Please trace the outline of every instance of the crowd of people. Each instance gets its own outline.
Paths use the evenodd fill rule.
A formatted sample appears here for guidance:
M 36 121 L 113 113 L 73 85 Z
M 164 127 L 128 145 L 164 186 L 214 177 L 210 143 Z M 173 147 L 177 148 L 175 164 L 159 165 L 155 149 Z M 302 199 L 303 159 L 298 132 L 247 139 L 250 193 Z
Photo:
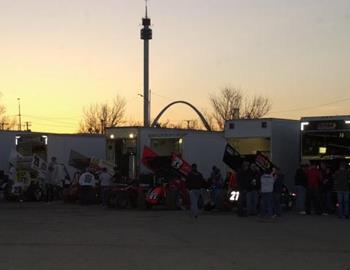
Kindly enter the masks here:
M 297 170 L 295 176 L 296 200 L 296 208 L 299 214 L 313 214 L 311 213 L 327 215 L 337 212 L 339 218 L 349 218 L 349 193 L 350 171 L 346 162 L 341 162 L 338 168 L 334 171 L 322 161 L 318 167 L 315 162 L 310 164 L 306 163 L 302 163 L 300 167 Z
M 254 216 L 260 214 L 261 217 L 266 218 L 278 217 L 282 215 L 281 208 L 281 196 L 284 183 L 284 176 L 278 168 L 272 168 L 269 170 L 261 171 L 255 163 L 249 163 L 248 161 L 244 161 L 241 168 L 236 175 L 238 189 L 240 193 L 238 204 L 238 216 Z
M 192 169 L 187 178 L 187 187 L 190 193 L 191 207 L 192 217 L 197 218 L 199 213 L 198 206 L 198 201 L 201 194 L 201 190 L 210 188 L 212 192 L 212 199 L 215 205 L 219 205 L 219 201 L 224 189 L 230 194 L 232 190 L 239 190 L 238 209 L 238 216 L 258 215 L 258 208 L 260 212 L 261 217 L 270 217 L 281 216 L 281 206 L 280 204 L 283 185 L 283 174 L 276 168 L 275 168 L 268 172 L 261 173 L 260 169 L 253 163 L 251 164 L 246 161 L 242 163 L 242 168 L 236 173 L 230 171 L 224 180 L 219 169 L 215 166 L 213 166 L 211 175 L 209 179 L 205 180 L 202 175 L 198 172 L 196 164 L 192 164 Z
M 281 197 L 285 187 L 283 173 L 276 167 L 263 171 L 253 162 L 243 161 L 241 167 L 237 172 L 229 171 L 225 179 L 222 175 L 219 168 L 213 165 L 210 177 L 206 180 L 198 170 L 196 164 L 192 164 L 191 169 L 185 180 L 186 186 L 189 192 L 191 214 L 196 219 L 200 212 L 198 208 L 198 201 L 203 194 L 203 189 L 211 190 L 210 199 L 214 205 L 218 206 L 224 192 L 229 194 L 233 190 L 237 190 L 239 194 L 237 206 L 237 212 L 239 216 L 258 216 L 269 219 L 282 216 Z M 335 171 L 324 162 L 318 163 L 302 162 L 295 174 L 295 183 L 294 190 L 296 195 L 295 206 L 296 211 L 301 215 L 308 214 L 328 215 L 336 213 L 341 218 L 349 218 L 350 170 L 347 163 L 341 161 Z M 116 167 L 112 176 L 104 167 L 96 174 L 92 167 L 88 167 L 85 172 L 75 175 L 72 182 L 61 183 L 61 187 L 75 184 L 79 186 L 79 201 L 86 205 L 93 194 L 94 188 L 98 182 L 100 200 L 103 207 L 107 207 L 109 193 L 114 182 L 121 178 Z M 58 177 L 57 160 L 53 156 L 47 167 L 47 175 L 43 181 L 45 200 L 49 202 L 53 200 Z M 15 182 L 16 177 L 16 168 L 10 163 L 9 180 Z
M 244 161 L 240 169 L 236 172 L 229 172 L 224 182 L 219 169 L 214 166 L 211 175 L 209 179 L 213 197 L 215 204 L 224 186 L 229 190 L 237 189 L 239 191 L 238 208 L 237 212 L 239 216 L 259 216 L 263 218 L 270 219 L 281 217 L 282 213 L 281 200 L 282 193 L 285 188 L 284 181 L 284 176 L 280 169 L 276 167 L 271 168 L 271 170 L 260 170 L 255 163 L 251 163 Z M 295 176 L 295 207 L 298 213 L 302 215 L 309 215 L 313 214 L 322 215 L 337 214 L 339 218 L 349 218 L 350 170 L 347 163 L 343 161 L 339 165 L 334 171 L 324 161 L 318 164 L 314 162 L 303 162 L 296 171 Z M 199 211 L 197 206 L 201 188 L 208 188 L 208 183 L 197 170 L 196 164 L 192 164 L 192 170 L 187 179 L 187 186 L 190 192 L 191 204 L 191 209 L 193 217 L 198 217 Z

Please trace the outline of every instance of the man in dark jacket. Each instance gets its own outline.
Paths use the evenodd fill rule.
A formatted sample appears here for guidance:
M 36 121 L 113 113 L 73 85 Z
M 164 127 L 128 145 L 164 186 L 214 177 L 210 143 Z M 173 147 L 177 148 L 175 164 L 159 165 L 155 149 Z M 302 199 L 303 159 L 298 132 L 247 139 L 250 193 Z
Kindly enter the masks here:
M 199 214 L 198 204 L 198 200 L 200 195 L 201 189 L 203 188 L 204 184 L 204 180 L 202 174 L 198 172 L 196 164 L 192 164 L 192 168 L 190 173 L 188 174 L 187 179 L 187 187 L 190 193 L 191 215 L 195 218 L 197 218 Z
M 250 168 L 250 166 L 249 162 L 245 161 L 244 161 L 241 169 L 237 174 L 237 182 L 239 193 L 240 193 L 238 201 L 238 215 L 241 216 L 245 216 L 244 207 L 245 204 L 247 199 L 246 196 L 250 184 L 254 178 L 254 175 Z
M 332 194 L 333 182 L 331 169 L 326 165 L 323 161 L 320 165 L 320 170 L 322 177 L 322 179 L 320 187 L 320 199 L 321 210 L 323 215 L 327 215 L 331 213 L 334 210 L 332 204 Z
M 306 186 L 307 184 L 307 174 L 306 174 L 308 167 L 308 165 L 304 163 L 296 170 L 295 177 L 295 181 L 296 201 L 296 209 L 299 213 L 300 214 L 306 214 L 305 209 Z
M 252 174 L 252 176 L 248 175 L 248 177 L 247 181 L 248 181 L 246 197 L 247 203 L 247 214 L 250 215 L 257 215 L 257 210 L 258 202 L 260 187 L 260 180 L 261 174 L 260 170 L 254 162 L 250 166 L 250 170 Z
M 339 205 L 339 214 L 338 214 L 340 218 L 349 218 L 349 189 L 350 173 L 348 169 L 347 171 L 346 165 L 344 162 L 340 164 L 340 168 L 335 172 L 334 177 L 334 188 L 337 193 L 337 201 Z
M 275 168 L 275 176 L 274 174 L 275 179 L 273 189 L 273 208 L 274 216 L 280 217 L 282 213 L 281 204 L 281 195 L 283 191 L 284 181 L 284 175 L 279 168 Z

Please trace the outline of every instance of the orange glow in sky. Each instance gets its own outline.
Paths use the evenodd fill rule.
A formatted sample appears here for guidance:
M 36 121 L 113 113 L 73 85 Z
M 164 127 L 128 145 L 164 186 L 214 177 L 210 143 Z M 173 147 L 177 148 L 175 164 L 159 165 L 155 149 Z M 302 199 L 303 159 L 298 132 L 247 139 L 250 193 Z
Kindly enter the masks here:
M 274 104 L 270 117 L 292 118 L 297 119 L 302 116 L 321 115 L 350 114 L 350 34 L 350 0 L 323 1 L 317 0 L 305 1 L 257 0 L 253 1 L 237 0 L 150 0 L 149 13 L 152 20 L 153 39 L 150 43 L 150 86 L 152 93 L 152 114 L 153 118 L 166 104 L 176 100 L 187 100 L 199 108 L 209 108 L 208 96 L 225 86 L 240 87 L 250 95 L 260 94 L 269 96 Z M 110 100 L 118 93 L 127 100 L 127 119 L 142 121 L 143 105 L 138 93 L 142 93 L 143 77 L 143 44 L 140 38 L 141 19 L 144 14 L 144 1 L 116 0 L 97 1 L 91 0 L 1 0 L 0 5 L 0 82 L 1 102 L 5 104 L 9 115 L 17 115 L 17 97 L 21 98 L 23 121 L 32 121 L 32 129 L 38 131 L 63 132 L 76 132 L 83 108 L 91 103 Z M 180 120 L 197 118 L 192 111 L 181 105 L 170 110 L 162 119 Z

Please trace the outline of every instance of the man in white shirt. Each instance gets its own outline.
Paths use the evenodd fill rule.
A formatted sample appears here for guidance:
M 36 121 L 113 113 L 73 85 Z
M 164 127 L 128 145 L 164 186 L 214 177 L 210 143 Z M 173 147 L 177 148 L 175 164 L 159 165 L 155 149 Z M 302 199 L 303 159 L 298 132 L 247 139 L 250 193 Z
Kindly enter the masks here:
M 108 198 L 112 181 L 111 179 L 111 175 L 109 174 L 108 173 L 106 168 L 102 168 L 102 172 L 99 176 L 99 178 L 101 189 L 101 202 L 103 207 L 107 206 Z
M 261 210 L 261 216 L 264 217 L 271 218 L 273 215 L 273 188 L 275 179 L 274 178 L 272 172 L 264 172 L 260 179 L 261 183 L 261 206 L 260 212 Z
M 85 205 L 93 202 L 95 198 L 94 197 L 94 192 L 93 188 L 95 187 L 95 176 L 91 173 L 91 169 L 89 168 L 88 168 L 85 173 L 82 174 L 79 179 L 79 199 L 80 203 Z

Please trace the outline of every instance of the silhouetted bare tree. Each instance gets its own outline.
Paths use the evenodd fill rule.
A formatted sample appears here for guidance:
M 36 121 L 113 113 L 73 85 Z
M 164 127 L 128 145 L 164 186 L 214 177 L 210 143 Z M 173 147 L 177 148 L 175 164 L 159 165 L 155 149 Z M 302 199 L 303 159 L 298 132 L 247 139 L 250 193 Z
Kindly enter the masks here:
M 158 122 L 157 127 L 162 128 L 171 128 L 171 123 L 169 119 L 165 120 L 164 120 L 160 122 Z
M 241 118 L 251 119 L 258 118 L 262 117 L 268 113 L 271 109 L 272 104 L 269 98 L 261 96 L 254 96 L 250 99 L 246 99 L 244 106 L 244 110 L 242 115 Z
M 244 95 L 240 89 L 236 88 L 232 88 L 226 87 L 221 90 L 218 94 L 214 94 L 210 95 L 210 103 L 213 111 L 212 115 L 218 127 L 218 129 L 223 130 L 225 121 L 226 120 L 241 118 L 246 119 L 260 118 L 267 114 L 271 109 L 272 104 L 268 97 L 261 96 L 257 96 L 249 97 Z
M 14 128 L 16 124 L 16 122 L 15 118 L 9 117 L 11 116 L 6 115 L 6 109 L 5 105 L 2 104 L 0 100 L 0 130 L 10 130 Z M 0 92 L 0 99 L 1 99 L 2 94 Z
M 159 128 L 163 128 L 182 129 L 192 129 L 199 130 L 204 128 L 202 126 L 198 124 L 198 120 L 196 119 L 182 120 L 176 121 L 172 121 L 168 119 L 166 120 L 165 120 L 158 122 L 157 127 Z
M 129 119 L 125 121 L 123 124 L 123 126 L 134 127 L 142 127 L 143 125 L 143 124 L 140 120 L 136 120 L 132 118 L 129 118 Z
M 126 101 L 118 95 L 117 95 L 115 99 L 111 102 L 98 103 L 92 104 L 86 108 L 83 109 L 83 118 L 80 123 L 79 133 L 89 133 L 93 134 L 100 133 L 104 133 L 106 127 L 114 127 L 118 126 L 122 124 L 125 113 Z

